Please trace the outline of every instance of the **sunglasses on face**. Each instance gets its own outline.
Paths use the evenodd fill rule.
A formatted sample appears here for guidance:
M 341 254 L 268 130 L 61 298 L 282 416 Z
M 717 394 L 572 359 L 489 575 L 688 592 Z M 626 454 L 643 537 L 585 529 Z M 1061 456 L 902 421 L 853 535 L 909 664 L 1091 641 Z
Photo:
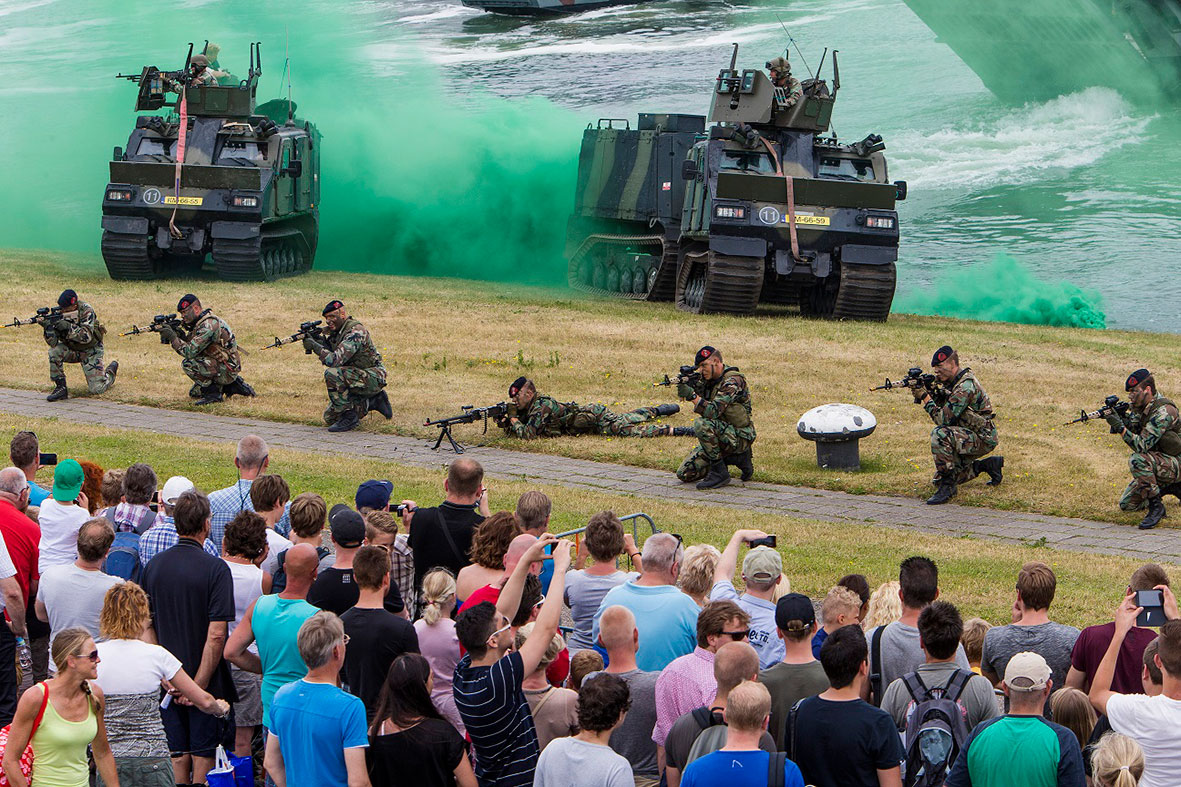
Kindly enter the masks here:
M 734 641 L 741 641 L 746 639 L 749 635 L 749 630 L 744 630 L 742 631 L 722 631 L 721 634 L 729 637 Z
M 96 649 L 88 654 L 76 654 L 76 658 L 85 658 L 93 662 L 98 662 L 99 658 L 99 653 Z

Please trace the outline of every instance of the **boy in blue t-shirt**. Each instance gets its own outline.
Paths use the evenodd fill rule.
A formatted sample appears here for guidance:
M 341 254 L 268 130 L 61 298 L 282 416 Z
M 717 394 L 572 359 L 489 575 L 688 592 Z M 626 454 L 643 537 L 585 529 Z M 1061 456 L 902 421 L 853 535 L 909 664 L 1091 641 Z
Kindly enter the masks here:
M 773 756 L 778 757 L 760 749 L 760 741 L 767 728 L 771 709 L 771 697 L 766 687 L 754 681 L 744 681 L 732 690 L 728 696 L 724 716 L 727 726 L 725 746 L 688 763 L 681 777 L 681 787 L 711 787 L 724 784 L 728 787 L 766 787 L 769 783 Z M 800 770 L 794 762 L 785 758 L 783 762 L 783 783 L 785 787 L 804 787 L 804 781 Z

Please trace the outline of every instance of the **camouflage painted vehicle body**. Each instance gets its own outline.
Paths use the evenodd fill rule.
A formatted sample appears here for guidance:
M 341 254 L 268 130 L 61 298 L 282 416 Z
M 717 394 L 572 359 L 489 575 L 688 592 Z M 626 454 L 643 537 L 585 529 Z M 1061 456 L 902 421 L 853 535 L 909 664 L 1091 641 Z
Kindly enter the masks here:
M 219 278 L 237 281 L 260 281 L 304 273 L 313 266 L 318 234 L 320 135 L 314 124 L 294 116 L 294 105 L 280 98 L 255 107 L 255 90 L 261 69 L 252 44 L 250 77 L 234 84 L 189 87 L 186 92 L 187 133 L 178 194 L 175 189 L 177 148 L 180 128 L 179 94 L 172 103 L 166 101 L 163 75 L 154 67 L 146 67 L 136 80 L 140 87 L 136 111 L 151 111 L 170 106 L 170 113 L 139 116 L 124 150 L 116 147 L 103 200 L 102 253 L 112 279 L 147 279 L 190 273 L 200 268 L 210 254 Z
M 886 320 L 894 294 L 899 233 L 895 201 L 905 197 L 905 183 L 890 183 L 881 139 L 874 134 L 852 145 L 819 135 L 828 129 L 840 76 L 831 93 L 823 80 L 804 82 L 804 96 L 792 107 L 784 90 L 775 88 L 763 71 L 732 68 L 720 72 L 708 121 L 715 124 L 705 133 L 705 117 L 688 115 L 641 115 L 637 129 L 618 128 L 619 121 L 601 121 L 584 132 L 574 212 L 568 227 L 569 282 L 575 289 L 634 299 L 673 300 L 685 311 L 748 314 L 760 303 L 798 304 L 802 313 L 825 318 Z
M 646 0 L 463 0 L 463 5 L 469 7 L 495 13 L 520 16 L 532 16 L 553 15 L 579 12 L 617 5 L 642 3 Z
M 994 0 L 984 3 L 973 0 L 904 0 L 907 6 L 980 77 L 986 86 L 1004 102 L 1020 105 L 1030 101 L 1047 100 L 1094 86 L 1107 86 L 1132 99 L 1157 104 L 1162 94 L 1181 97 L 1181 0 Z

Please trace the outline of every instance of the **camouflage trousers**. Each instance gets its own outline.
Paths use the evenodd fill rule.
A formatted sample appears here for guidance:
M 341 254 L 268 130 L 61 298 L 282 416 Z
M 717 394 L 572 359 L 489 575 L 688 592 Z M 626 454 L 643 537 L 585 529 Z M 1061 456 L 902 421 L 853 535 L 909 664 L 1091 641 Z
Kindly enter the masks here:
M 240 373 L 240 365 L 225 363 L 207 356 L 200 356 L 191 359 L 187 358 L 182 359 L 182 368 L 185 373 L 195 384 L 203 387 L 215 384 L 225 386 L 233 382 Z
M 580 405 L 578 412 L 569 420 L 569 434 L 595 434 L 609 436 L 652 437 L 663 435 L 668 428 L 663 425 L 649 423 L 658 416 L 654 408 L 642 408 L 622 414 L 613 413 L 601 404 Z
M 1129 462 L 1132 479 L 1119 499 L 1120 510 L 1133 511 L 1144 507 L 1148 499 L 1161 495 L 1160 485 L 1174 483 L 1181 480 L 1181 457 L 1170 456 L 1159 452 L 1132 453 Z
M 953 483 L 962 484 L 979 475 L 973 465 L 974 461 L 994 450 L 998 444 L 998 440 L 995 428 L 982 434 L 962 427 L 941 425 L 934 428 L 931 433 L 931 449 L 935 466 L 935 475 L 933 482 L 937 484 L 944 479 L 950 479 Z
M 698 418 L 693 424 L 699 443 L 686 458 L 676 472 L 678 479 L 687 482 L 698 480 L 706 476 L 711 465 L 720 459 L 747 451 L 755 439 L 755 431 L 753 425 L 740 429 L 721 419 Z
M 386 386 L 386 373 L 383 367 L 362 368 L 347 366 L 342 367 L 325 367 L 324 377 L 329 399 L 329 406 L 324 413 L 324 421 L 331 426 L 345 410 L 357 403 L 354 399 L 366 399 L 379 393 Z
M 114 383 L 111 375 L 106 371 L 103 363 L 104 349 L 101 344 L 87 351 L 74 351 L 69 349 L 61 342 L 49 348 L 48 354 L 50 379 L 54 380 L 65 379 L 64 363 L 77 363 L 81 364 L 89 392 L 96 394 L 102 394 Z

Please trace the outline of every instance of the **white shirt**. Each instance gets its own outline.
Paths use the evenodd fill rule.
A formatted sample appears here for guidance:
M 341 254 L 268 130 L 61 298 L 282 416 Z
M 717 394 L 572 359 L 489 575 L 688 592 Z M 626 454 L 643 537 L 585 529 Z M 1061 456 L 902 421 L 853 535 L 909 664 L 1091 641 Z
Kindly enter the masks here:
M 161 680 L 174 678 L 181 670 L 182 663 L 163 647 L 138 640 L 121 639 L 101 641 L 97 643 L 100 660 L 97 669 L 97 682 L 106 695 L 137 695 L 159 690 Z
M 3 538 L 2 534 L 0 534 L 0 579 L 8 578 L 16 576 L 16 570 Z M 2 594 L 0 594 L 0 613 L 5 609 L 5 603 Z
M 1114 694 L 1107 701 L 1107 716 L 1113 730 L 1136 740 L 1144 751 L 1145 766 L 1139 785 L 1143 787 L 1175 787 L 1181 783 L 1181 701 L 1161 695 L 1152 697 L 1140 694 Z
M 91 518 L 87 509 L 76 505 L 63 505 L 49 497 L 41 504 L 38 520 L 41 532 L 39 547 L 39 573 L 43 575 L 50 566 L 73 563 L 77 556 L 77 535 L 82 525 Z
M 50 566 L 42 572 L 36 599 L 45 605 L 48 614 L 52 640 L 62 630 L 72 627 L 83 627 L 96 639 L 99 635 L 99 619 L 106 593 L 110 587 L 122 583 L 122 579 L 104 573 L 80 568 L 73 563 Z
M 269 549 L 268 553 L 262 564 L 261 569 L 271 575 L 274 575 L 278 566 L 278 558 L 279 554 L 292 547 L 292 542 L 270 527 L 268 527 L 266 531 L 267 542 Z
M 227 638 L 241 622 L 247 610 L 262 594 L 263 569 L 251 564 L 245 564 L 235 563 L 225 560 L 232 576 L 234 593 L 235 609 L 235 620 L 228 624 Z M 258 654 L 257 643 L 252 643 L 248 648 L 251 653 Z

